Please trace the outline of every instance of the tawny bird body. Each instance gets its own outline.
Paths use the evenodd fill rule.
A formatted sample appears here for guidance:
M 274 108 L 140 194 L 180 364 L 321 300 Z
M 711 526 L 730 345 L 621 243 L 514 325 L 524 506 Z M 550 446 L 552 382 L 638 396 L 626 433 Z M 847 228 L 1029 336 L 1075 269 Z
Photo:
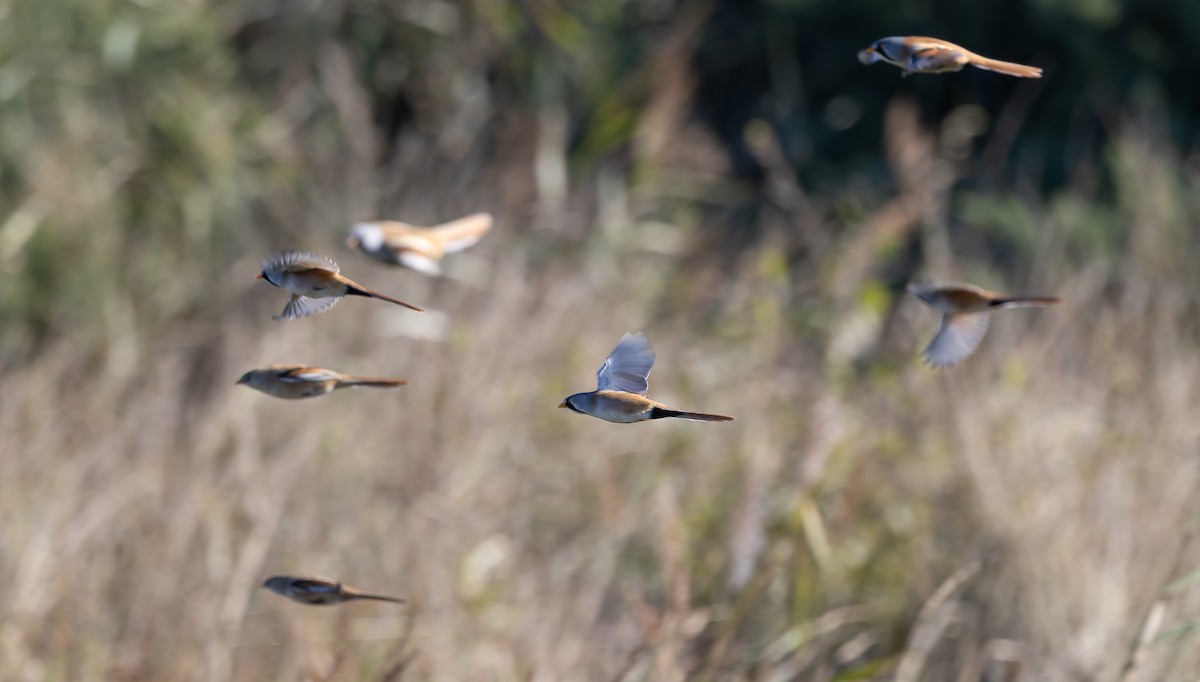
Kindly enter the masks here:
M 336 390 L 354 387 L 391 388 L 406 385 L 407 381 L 398 379 L 344 375 L 330 370 L 302 365 L 273 365 L 267 368 L 248 371 L 238 380 L 237 385 L 244 385 L 278 398 L 289 399 L 301 399 L 325 395 Z
M 968 284 L 925 284 L 909 283 L 907 291 L 942 314 L 939 329 L 923 352 L 923 356 L 930 366 L 939 368 L 951 366 L 971 355 L 980 344 L 988 329 L 990 314 L 1000 309 L 1056 305 L 1062 302 L 1060 298 L 1048 296 L 1011 296 L 989 291 Z
M 342 297 L 350 295 L 374 298 L 406 307 L 421 313 L 421 308 L 369 289 L 340 274 L 340 270 L 336 263 L 326 257 L 306 252 L 287 251 L 263 258 L 262 269 L 257 278 L 289 291 L 292 295 L 286 307 L 276 319 L 292 319 L 313 315 L 329 309 Z
M 262 587 L 300 603 L 308 605 L 332 605 L 355 600 L 371 600 L 398 603 L 406 603 L 405 599 L 366 593 L 330 579 L 316 576 L 299 577 L 295 576 L 274 576 L 263 582 Z
M 475 244 L 493 227 L 493 217 L 487 213 L 476 213 L 457 220 L 432 227 L 421 227 L 395 221 L 380 221 L 360 223 L 353 226 L 347 236 L 347 244 L 384 263 L 406 267 L 427 275 L 436 276 L 441 274 L 440 262 L 445 255 L 463 250 Z
M 557 407 L 616 423 L 630 423 L 670 417 L 699 421 L 719 422 L 734 421 L 734 417 L 712 414 L 678 411 L 645 397 L 648 386 L 648 377 L 656 358 L 651 345 L 641 332 L 636 334 L 626 333 L 596 373 L 598 386 L 596 391 L 572 394 Z
M 894 65 L 902 69 L 905 76 L 914 73 L 938 73 L 957 72 L 968 66 L 1022 78 L 1042 78 L 1041 68 L 984 57 L 952 43 L 935 38 L 915 36 L 891 36 L 875 41 L 872 45 L 858 53 L 858 60 L 865 65 L 881 61 Z

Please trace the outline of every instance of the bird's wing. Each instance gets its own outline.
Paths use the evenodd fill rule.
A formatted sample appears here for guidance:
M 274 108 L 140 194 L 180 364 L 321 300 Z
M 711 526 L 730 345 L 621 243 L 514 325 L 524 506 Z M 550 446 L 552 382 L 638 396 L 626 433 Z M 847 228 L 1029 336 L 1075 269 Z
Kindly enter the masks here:
M 391 249 L 411 249 L 435 253 L 440 251 L 438 244 L 432 239 L 418 232 L 413 228 L 404 225 L 403 229 L 393 228 L 385 231 L 385 242 Z
M 273 319 L 278 320 L 284 320 L 301 318 L 324 312 L 337 303 L 341 299 L 332 297 L 324 298 L 312 298 L 303 296 L 293 295 L 282 313 Z
M 985 313 L 964 313 L 943 315 L 938 331 L 923 352 L 925 360 L 933 367 L 940 368 L 952 366 L 974 352 L 986 334 L 989 323 L 989 315 Z
M 441 268 L 437 260 L 416 251 L 408 250 L 403 250 L 396 254 L 396 258 L 399 263 L 405 267 L 429 276 L 437 276 L 441 274 Z
M 928 44 L 912 51 L 909 61 L 910 69 L 917 72 L 925 71 L 937 72 L 949 69 L 960 69 L 970 62 L 969 53 L 937 44 Z
M 488 213 L 477 213 L 432 228 L 442 240 L 444 250 L 448 253 L 460 251 L 469 247 L 478 242 L 493 227 L 493 217 Z
M 307 367 L 295 367 L 280 373 L 278 378 L 282 381 L 290 383 L 298 383 L 318 381 L 339 380 L 343 378 L 343 376 L 335 372 L 323 368 Z
M 309 252 L 288 251 L 270 255 L 262 260 L 262 270 L 294 271 L 301 270 L 316 269 L 334 273 L 340 272 L 338 265 L 329 258 Z
M 644 396 L 648 388 L 648 377 L 656 358 L 651 344 L 642 332 L 625 334 L 597 371 L 598 391 L 610 390 L 623 391 Z
M 290 591 L 301 594 L 317 594 L 336 593 L 340 592 L 341 588 L 340 584 L 335 582 L 318 579 L 311 579 L 295 578 L 290 581 L 288 586 Z

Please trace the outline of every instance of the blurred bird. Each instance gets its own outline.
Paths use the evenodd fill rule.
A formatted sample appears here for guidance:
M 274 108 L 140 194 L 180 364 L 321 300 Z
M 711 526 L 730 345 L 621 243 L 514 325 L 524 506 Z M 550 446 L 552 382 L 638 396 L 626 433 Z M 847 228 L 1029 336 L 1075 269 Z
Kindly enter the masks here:
M 932 366 L 938 368 L 951 366 L 972 354 L 978 346 L 987 332 L 990 313 L 1000 309 L 1054 305 L 1062 302 L 1061 298 L 1046 296 L 1012 296 L 999 294 L 966 284 L 926 284 L 910 283 L 907 288 L 908 292 L 943 314 L 938 331 L 923 352 L 924 359 Z
M 478 213 L 433 227 L 421 227 L 394 221 L 382 221 L 359 223 L 353 226 L 346 239 L 347 244 L 384 263 L 403 266 L 430 276 L 437 276 L 441 274 L 440 262 L 445 254 L 461 251 L 475 244 L 493 227 L 493 217 L 487 213 Z
M 407 385 L 407 380 L 372 377 L 350 376 L 325 369 L 300 365 L 273 365 L 267 368 L 248 371 L 237 381 L 236 385 L 245 385 L 278 398 L 291 399 L 300 399 L 324 395 L 336 390 L 358 386 L 377 388 L 389 388 Z
M 273 576 L 265 581 L 261 586 L 302 604 L 313 605 L 331 605 L 354 600 L 372 600 L 399 603 L 406 603 L 405 599 L 365 593 L 330 579 L 314 576 L 301 577 L 291 576 Z
M 648 377 L 656 358 L 650 343 L 642 333 L 625 334 L 597 372 L 597 391 L 570 395 L 558 407 L 617 423 L 629 423 L 671 417 L 697 421 L 720 422 L 734 421 L 734 417 L 712 414 L 677 411 L 644 397 L 648 387 Z
M 263 258 L 261 271 L 256 277 L 290 292 L 292 296 L 282 313 L 273 319 L 292 319 L 313 315 L 329 309 L 343 296 L 354 295 L 375 298 L 406 307 L 418 312 L 423 312 L 421 308 L 368 289 L 341 275 L 337 264 L 323 256 L 305 252 L 287 251 Z
M 883 61 L 901 68 L 904 76 L 914 73 L 943 73 L 960 71 L 968 65 L 985 70 L 1023 78 L 1042 78 L 1042 68 L 997 60 L 981 56 L 952 43 L 935 38 L 911 36 L 907 37 L 894 36 L 880 39 L 858 53 L 858 59 L 863 65 Z

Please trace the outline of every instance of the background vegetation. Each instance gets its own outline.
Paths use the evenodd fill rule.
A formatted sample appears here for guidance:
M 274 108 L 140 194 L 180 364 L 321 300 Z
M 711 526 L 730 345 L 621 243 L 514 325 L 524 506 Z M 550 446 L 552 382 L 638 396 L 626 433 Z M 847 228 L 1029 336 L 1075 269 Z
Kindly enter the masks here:
M 249 1 L 11 0 L 0 3 L 0 567 L 9 587 L 0 607 L 0 678 L 15 680 L 151 679 L 704 680 L 1182 680 L 1200 671 L 1195 531 L 1200 436 L 1198 314 L 1200 4 L 1162 0 L 1036 0 L 965 3 L 933 0 Z M 937 318 L 898 290 L 918 276 L 1066 297 L 1058 310 L 1002 314 L 979 353 L 954 371 L 934 373 L 915 359 Z M 565 394 L 590 388 L 594 369 L 623 331 L 644 329 L 659 350 L 651 395 L 672 405 L 737 415 L 732 426 L 658 422 L 623 428 L 552 409 Z M 384 216 L 428 225 L 481 209 L 494 212 L 499 227 L 437 282 L 375 265 L 341 245 L 348 224 Z M 294 246 L 327 253 L 359 280 L 435 310 L 422 316 L 357 300 L 310 321 L 272 323 L 285 296 L 253 280 L 261 254 Z M 1046 79 L 1026 82 L 981 72 L 903 79 L 890 66 L 861 67 L 853 54 L 880 35 L 941 35 L 987 55 L 1045 66 Z M 232 385 L 244 370 L 281 361 L 409 378 L 407 389 L 286 404 Z M 272 573 L 319 573 L 412 599 L 411 607 L 363 604 L 308 610 L 257 588 Z

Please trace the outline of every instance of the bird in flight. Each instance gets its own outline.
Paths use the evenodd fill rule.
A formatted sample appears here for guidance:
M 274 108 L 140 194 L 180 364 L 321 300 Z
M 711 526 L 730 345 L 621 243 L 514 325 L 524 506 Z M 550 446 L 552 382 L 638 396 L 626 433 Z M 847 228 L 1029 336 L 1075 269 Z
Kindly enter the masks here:
M 1042 68 L 984 57 L 952 43 L 935 38 L 911 36 L 893 36 L 879 39 L 858 53 L 858 59 L 863 65 L 882 61 L 901 68 L 904 76 L 914 73 L 938 73 L 957 72 L 969 65 L 980 69 L 1023 78 L 1042 78 Z
M 630 423 L 671 417 L 697 421 L 726 422 L 735 420 L 729 416 L 674 410 L 645 397 L 648 386 L 648 377 L 656 358 L 650 342 L 642 333 L 625 333 L 597 372 L 597 391 L 573 394 L 560 403 L 559 407 L 614 423 Z
M 391 388 L 406 385 L 407 380 L 374 377 L 350 376 L 326 369 L 301 365 L 284 365 L 280 364 L 261 369 L 254 369 L 243 374 L 236 384 L 244 385 L 278 398 L 291 399 L 300 399 L 321 396 L 337 390 L 359 386 L 375 388 Z
M 998 310 L 1012 308 L 1056 305 L 1062 302 L 1060 298 L 1049 296 L 1018 296 L 1004 295 L 967 284 L 928 284 L 910 283 L 907 288 L 908 292 L 942 314 L 940 327 L 922 354 L 927 363 L 936 368 L 949 367 L 971 355 L 980 344 L 988 329 L 990 314 Z
M 299 603 L 310 605 L 331 605 L 354 600 L 371 600 L 398 603 L 406 603 L 405 599 L 366 593 L 330 579 L 316 576 L 302 577 L 281 575 L 268 578 L 261 586 Z
M 340 274 L 338 265 L 326 257 L 306 252 L 288 251 L 269 256 L 263 259 L 260 273 L 255 277 L 291 292 L 291 297 L 283 312 L 274 319 L 293 319 L 313 315 L 329 309 L 342 297 L 352 295 L 378 299 L 406 307 L 418 312 L 423 312 L 421 308 L 369 289 Z
M 459 219 L 432 227 L 422 227 L 395 221 L 381 221 L 358 223 L 351 228 L 346 239 L 348 245 L 384 263 L 406 267 L 429 276 L 441 275 L 441 260 L 445 255 L 463 250 L 477 243 L 493 227 L 493 217 L 488 213 L 476 213 Z

